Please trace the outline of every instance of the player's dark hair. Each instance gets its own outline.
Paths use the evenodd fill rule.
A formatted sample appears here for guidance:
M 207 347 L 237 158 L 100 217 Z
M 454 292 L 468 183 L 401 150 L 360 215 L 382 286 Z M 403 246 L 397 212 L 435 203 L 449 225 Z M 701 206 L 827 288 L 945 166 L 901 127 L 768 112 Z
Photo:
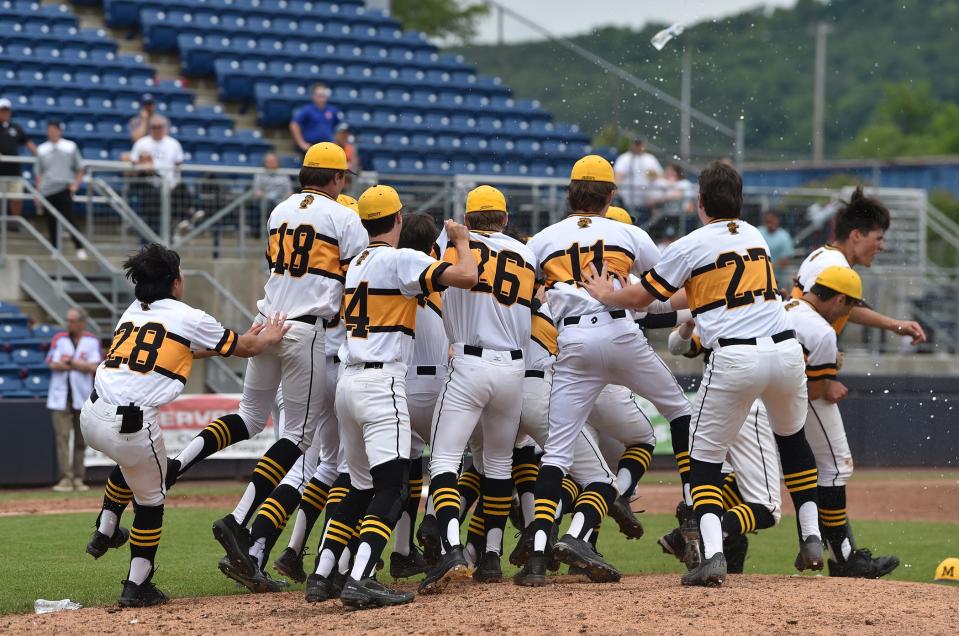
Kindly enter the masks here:
M 319 188 L 327 186 L 337 175 L 344 174 L 344 171 L 325 168 L 320 168 L 302 167 L 299 173 L 299 182 L 302 188 L 313 187 Z
M 366 221 L 367 220 L 360 221 L 370 237 L 386 234 L 392 230 L 397 220 L 399 212 L 382 218 Z
M 862 187 L 857 187 L 849 201 L 837 212 L 835 224 L 835 237 L 837 241 L 847 240 L 853 230 L 858 230 L 861 234 L 866 234 L 877 229 L 888 230 L 890 223 L 890 213 L 888 209 L 882 202 L 875 198 L 865 196 Z
M 699 174 L 699 191 L 705 213 L 712 218 L 740 218 L 743 199 L 743 184 L 741 175 L 733 167 L 718 161 L 714 161 Z
M 399 239 L 398 247 L 413 249 L 427 254 L 431 253 L 434 244 L 439 234 L 439 231 L 433 218 L 429 214 L 417 212 L 404 215 L 402 228 Z
M 615 191 L 616 187 L 614 183 L 580 180 L 571 180 L 567 192 L 568 205 L 571 212 L 601 212 L 608 204 L 610 194 Z
M 505 228 L 508 222 L 508 218 L 506 212 L 493 211 L 472 212 L 465 216 L 465 224 L 470 230 L 487 231 L 492 231 L 496 232 L 501 231 Z
M 134 283 L 134 295 L 140 302 L 149 304 L 161 299 L 172 298 L 172 284 L 180 275 L 180 257 L 178 253 L 161 245 L 155 243 L 144 246 L 139 252 L 132 255 L 124 262 L 123 267 L 127 278 Z

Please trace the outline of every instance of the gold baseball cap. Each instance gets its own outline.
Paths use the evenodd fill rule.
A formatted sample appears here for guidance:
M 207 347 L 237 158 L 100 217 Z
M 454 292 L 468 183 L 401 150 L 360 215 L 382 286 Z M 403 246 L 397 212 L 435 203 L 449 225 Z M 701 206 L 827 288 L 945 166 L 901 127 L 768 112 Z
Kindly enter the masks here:
M 862 284 L 860 276 L 852 268 L 835 265 L 824 269 L 817 278 L 814 284 L 822 286 L 860 302 L 862 301 Z
M 466 214 L 488 211 L 502 212 L 507 213 L 506 201 L 504 196 L 497 188 L 487 185 L 481 185 L 469 192 L 466 199 Z
M 942 561 L 937 568 L 934 580 L 936 581 L 949 582 L 959 582 L 959 558 L 951 557 Z
M 304 157 L 303 163 L 303 167 L 312 168 L 323 168 L 327 169 L 349 171 L 346 155 L 343 148 L 332 142 L 322 142 L 313 145 L 308 149 Z
M 629 225 L 633 225 L 633 220 L 626 210 L 617 206 L 609 206 L 605 216 L 610 219 Z
M 358 203 L 356 199 L 348 195 L 344 194 L 340 194 L 337 198 L 337 202 L 349 208 L 358 213 L 359 211 Z
M 573 181 L 579 180 L 615 183 L 612 164 L 604 158 L 598 155 L 587 155 L 576 162 L 572 169 L 570 179 Z
M 365 221 L 374 220 L 389 216 L 400 211 L 403 206 L 399 196 L 394 188 L 384 185 L 375 185 L 363 192 L 358 201 L 358 213 L 361 219 Z

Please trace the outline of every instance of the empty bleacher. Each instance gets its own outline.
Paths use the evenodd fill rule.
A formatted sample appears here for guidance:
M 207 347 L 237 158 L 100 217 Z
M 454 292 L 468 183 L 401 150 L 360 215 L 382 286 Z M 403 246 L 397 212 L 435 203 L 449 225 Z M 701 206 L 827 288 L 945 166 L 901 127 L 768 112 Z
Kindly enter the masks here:
M 45 361 L 46 352 L 55 333 L 62 330 L 52 325 L 38 325 L 31 328 L 28 317 L 22 314 L 17 305 L 0 301 L 0 399 L 27 398 L 46 398 L 50 375 L 50 371 Z

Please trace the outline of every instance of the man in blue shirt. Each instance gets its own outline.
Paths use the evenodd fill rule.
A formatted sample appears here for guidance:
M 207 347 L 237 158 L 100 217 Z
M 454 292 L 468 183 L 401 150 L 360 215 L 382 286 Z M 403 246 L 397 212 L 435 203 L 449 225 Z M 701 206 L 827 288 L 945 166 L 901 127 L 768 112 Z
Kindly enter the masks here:
M 335 128 L 341 121 L 341 115 L 338 109 L 326 103 L 331 92 L 324 83 L 319 82 L 312 85 L 311 90 L 312 103 L 301 108 L 295 113 L 289 126 L 292 135 L 299 148 L 305 152 L 313 144 L 333 141 Z
M 776 280 L 780 287 L 789 279 L 784 277 L 795 249 L 793 241 L 789 232 L 781 226 L 778 214 L 773 211 L 769 211 L 764 214 L 763 225 L 758 228 L 760 233 L 767 242 L 772 260 Z

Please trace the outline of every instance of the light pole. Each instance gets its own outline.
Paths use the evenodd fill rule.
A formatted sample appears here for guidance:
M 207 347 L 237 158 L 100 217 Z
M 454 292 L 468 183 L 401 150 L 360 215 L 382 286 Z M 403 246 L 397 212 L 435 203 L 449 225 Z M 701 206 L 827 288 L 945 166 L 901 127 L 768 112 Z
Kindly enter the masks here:
M 832 28 L 824 22 L 816 25 L 816 38 L 815 61 L 813 106 L 812 156 L 813 162 L 820 163 L 824 158 L 824 132 L 826 61 L 827 37 Z

